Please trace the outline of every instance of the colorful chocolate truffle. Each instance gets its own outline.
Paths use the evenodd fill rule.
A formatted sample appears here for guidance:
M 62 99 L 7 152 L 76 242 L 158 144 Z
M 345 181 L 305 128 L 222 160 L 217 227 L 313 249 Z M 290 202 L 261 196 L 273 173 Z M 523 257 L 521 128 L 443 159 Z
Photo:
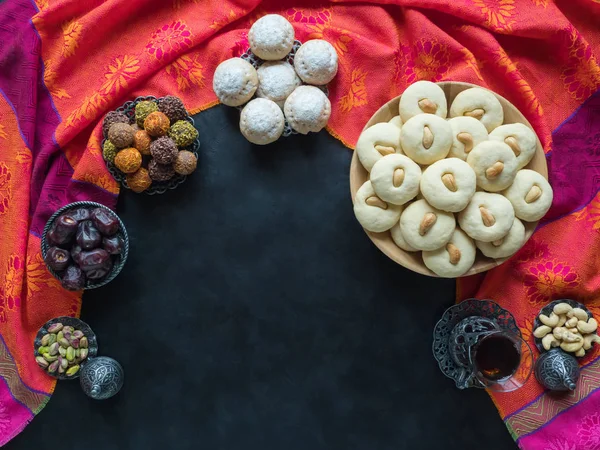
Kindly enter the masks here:
M 103 146 L 103 156 L 105 161 L 112 163 L 114 163 L 114 159 L 116 155 L 118 150 L 112 142 L 108 140 L 106 140 Z
M 134 134 L 133 147 L 137 149 L 142 155 L 150 155 L 150 146 L 152 141 L 150 135 L 144 130 L 139 130 Z
M 129 188 L 135 192 L 140 193 L 144 191 L 150 187 L 152 183 L 148 170 L 144 168 L 140 168 L 139 170 L 132 174 L 128 174 L 126 178 Z
M 140 153 L 137 149 L 133 148 L 127 148 L 117 153 L 114 162 L 118 169 L 125 173 L 133 173 L 137 171 L 141 166 L 142 162 L 142 157 Z
M 177 147 L 181 148 L 186 147 L 192 144 L 198 136 L 198 132 L 191 123 L 181 120 L 174 123 L 171 127 L 169 131 L 169 136 L 175 143 Z
M 156 103 L 152 101 L 142 101 L 137 103 L 135 107 L 135 119 L 138 126 L 142 127 L 146 118 L 152 113 L 158 111 L 158 107 Z
M 170 122 L 167 116 L 163 113 L 159 111 L 156 111 L 149 114 L 146 118 L 144 122 L 144 128 L 150 136 L 157 137 L 166 135 L 169 130 Z
M 115 111 L 111 111 L 105 116 L 102 127 L 104 137 L 107 137 L 110 128 L 113 124 L 118 123 L 122 123 L 129 124 L 130 120 L 124 113 Z
M 175 172 L 172 165 L 164 165 L 160 164 L 154 159 L 149 162 L 148 169 L 149 175 L 152 180 L 159 182 L 167 181 L 174 176 Z
M 183 151 L 178 152 L 176 159 L 173 165 L 175 172 L 181 175 L 188 175 L 195 171 L 197 164 L 197 159 L 195 155 L 191 152 L 186 150 L 181 150 Z
M 185 119 L 188 115 L 187 111 L 181 99 L 177 97 L 169 95 L 159 100 L 158 105 L 158 110 L 164 113 L 169 119 L 171 123 L 181 120 Z
M 172 164 L 175 160 L 178 153 L 178 149 L 173 140 L 166 136 L 157 139 L 151 143 L 150 148 L 150 152 L 153 158 L 160 164 Z
M 115 123 L 109 128 L 108 135 L 108 139 L 119 149 L 128 147 L 132 144 L 134 135 L 134 131 L 129 124 L 121 123 Z

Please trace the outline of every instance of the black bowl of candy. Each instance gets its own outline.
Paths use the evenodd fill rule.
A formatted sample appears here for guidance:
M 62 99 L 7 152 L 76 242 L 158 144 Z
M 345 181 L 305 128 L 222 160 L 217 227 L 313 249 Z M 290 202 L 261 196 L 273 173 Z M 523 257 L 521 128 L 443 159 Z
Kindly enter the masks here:
M 50 217 L 44 229 L 41 242 L 41 250 L 43 258 L 50 273 L 59 280 L 65 289 L 73 291 L 98 288 L 110 282 L 120 273 L 127 259 L 129 248 L 129 241 L 125 226 L 116 214 L 109 208 L 98 203 L 83 201 L 69 204 L 61 208 Z

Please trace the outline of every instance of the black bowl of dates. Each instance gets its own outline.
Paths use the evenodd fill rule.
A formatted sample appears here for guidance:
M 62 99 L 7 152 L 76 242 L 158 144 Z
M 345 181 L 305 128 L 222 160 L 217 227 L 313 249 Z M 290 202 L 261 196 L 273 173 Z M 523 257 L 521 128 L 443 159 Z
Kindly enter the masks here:
M 113 280 L 120 272 L 127 259 L 129 247 L 129 239 L 124 225 L 117 215 L 109 208 L 98 203 L 83 201 L 69 204 L 56 211 L 47 222 L 42 235 L 41 250 L 46 265 L 53 276 L 59 280 L 65 289 L 74 291 L 98 288 Z
M 89 359 L 97 356 L 98 348 L 96 336 L 89 325 L 79 319 L 65 316 L 52 319 L 42 326 L 36 336 L 34 343 L 34 357 L 37 363 L 48 375 L 61 380 L 65 380 L 78 378 L 82 369 Z

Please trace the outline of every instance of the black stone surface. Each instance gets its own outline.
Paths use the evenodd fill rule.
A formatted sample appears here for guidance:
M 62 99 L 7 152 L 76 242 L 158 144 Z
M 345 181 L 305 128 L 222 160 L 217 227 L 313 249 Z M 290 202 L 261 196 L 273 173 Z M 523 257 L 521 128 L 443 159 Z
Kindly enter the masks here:
M 239 111 L 219 106 L 194 117 L 203 142 L 198 171 L 175 191 L 154 197 L 123 192 L 117 209 L 129 232 L 131 243 L 130 257 L 122 273 L 109 285 L 85 294 L 82 317 L 98 334 L 99 354 L 116 358 L 126 370 L 125 386 L 117 397 L 100 403 L 84 396 L 77 382 L 61 382 L 48 405 L 25 431 L 5 447 L 10 450 L 59 448 L 114 449 L 303 450 L 512 449 L 516 447 L 485 391 L 459 391 L 438 369 L 431 351 L 433 325 L 454 299 L 454 282 L 415 275 L 392 262 L 370 242 L 353 216 L 347 177 L 351 153 L 327 133 L 287 138 L 265 148 L 249 145 L 237 130 Z

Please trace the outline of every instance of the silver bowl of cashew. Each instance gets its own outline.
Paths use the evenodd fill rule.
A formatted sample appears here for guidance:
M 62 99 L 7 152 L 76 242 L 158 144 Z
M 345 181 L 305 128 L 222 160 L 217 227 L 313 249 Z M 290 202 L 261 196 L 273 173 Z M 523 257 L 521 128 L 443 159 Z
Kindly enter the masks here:
M 569 299 L 563 299 L 554 301 L 542 308 L 535 320 L 533 333 L 536 346 L 541 353 L 548 351 L 553 348 L 559 348 L 578 357 L 583 357 L 592 347 L 594 343 L 600 343 L 600 338 L 597 334 L 598 325 L 597 321 L 583 304 Z

